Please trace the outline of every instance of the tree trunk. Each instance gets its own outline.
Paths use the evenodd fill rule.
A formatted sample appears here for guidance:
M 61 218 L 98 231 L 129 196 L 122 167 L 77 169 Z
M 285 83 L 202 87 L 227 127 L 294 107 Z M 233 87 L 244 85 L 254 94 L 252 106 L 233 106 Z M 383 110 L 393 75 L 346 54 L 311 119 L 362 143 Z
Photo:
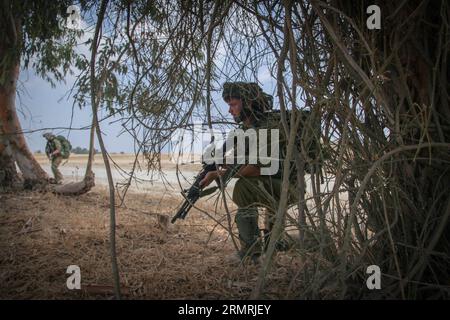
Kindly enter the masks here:
M 90 132 L 90 136 L 89 155 L 85 175 L 84 179 L 82 181 L 73 183 L 65 184 L 60 186 L 56 186 L 53 191 L 57 194 L 69 196 L 73 196 L 80 195 L 86 193 L 91 190 L 91 188 L 95 186 L 95 175 L 92 169 L 92 165 L 94 157 L 94 142 L 95 124 L 95 120 L 93 119 L 91 128 Z
M 396 158 L 402 161 L 397 166 L 397 180 L 402 189 L 400 203 L 404 216 L 404 224 L 409 232 L 402 236 L 403 230 L 399 227 L 393 231 L 394 243 L 406 243 L 412 246 L 423 247 L 422 251 L 413 252 L 402 247 L 397 248 L 399 257 L 400 267 L 404 274 L 403 285 L 412 280 L 418 283 L 429 283 L 445 285 L 450 277 L 449 260 L 445 257 L 449 249 L 449 231 L 450 199 L 448 195 L 448 182 L 450 178 L 448 167 L 449 154 L 447 148 L 423 148 L 423 149 L 401 154 Z M 411 100 L 401 104 L 402 88 L 392 96 L 396 98 L 391 108 L 395 110 L 401 106 L 400 115 L 400 127 L 408 130 L 403 129 L 401 137 L 405 145 L 432 142 L 448 143 L 450 139 L 450 114 L 448 110 L 448 91 L 449 76 L 447 64 L 448 50 L 448 21 L 442 11 L 448 11 L 448 7 L 442 1 L 434 1 L 422 7 L 420 20 L 425 22 L 416 25 L 415 30 L 421 31 L 412 33 L 399 50 L 397 64 L 391 69 L 392 83 L 401 83 L 403 75 L 406 79 L 407 91 L 403 89 Z M 416 284 L 408 283 L 408 292 L 411 297 L 430 298 L 436 291 Z M 403 9 L 399 15 L 399 19 L 404 21 L 415 13 L 421 2 L 408 2 L 411 6 L 409 10 Z M 417 115 L 414 121 L 409 120 Z M 413 160 L 402 160 L 408 157 Z M 386 94 L 391 94 L 390 89 Z M 432 251 L 437 253 L 432 255 Z
M 53 191 L 57 194 L 68 196 L 73 196 L 80 195 L 86 193 L 91 190 L 92 187 L 95 186 L 95 177 L 94 173 L 91 171 L 86 173 L 84 178 L 82 181 L 55 186 Z
M 17 164 L 23 176 L 25 186 L 32 186 L 36 184 L 45 184 L 48 180 L 48 175 L 40 166 L 29 149 L 25 140 L 19 120 L 17 115 L 15 103 L 17 81 L 19 72 L 19 64 L 18 62 L 6 71 L 4 83 L 0 84 L 0 132 L 2 136 L 1 144 L 4 146 L 0 148 L 0 158 L 5 159 L 12 158 Z M 8 165 L 11 171 L 11 164 Z M 13 178 L 14 174 L 8 177 Z
M 7 151 L 6 145 L 0 142 L 0 187 L 11 187 L 15 183 L 20 181 L 13 158 Z

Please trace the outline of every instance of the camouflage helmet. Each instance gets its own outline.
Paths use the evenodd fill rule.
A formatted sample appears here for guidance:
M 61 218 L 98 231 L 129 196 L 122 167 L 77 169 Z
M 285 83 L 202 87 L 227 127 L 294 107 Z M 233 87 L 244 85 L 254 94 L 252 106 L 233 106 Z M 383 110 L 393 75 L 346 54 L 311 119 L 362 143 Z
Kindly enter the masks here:
M 270 110 L 273 106 L 273 97 L 264 92 L 258 84 L 254 82 L 225 82 L 223 85 L 222 98 L 226 101 L 232 98 L 235 98 L 244 100 L 247 102 L 247 106 L 252 108 L 256 107 L 262 109 L 262 111 Z
M 257 83 L 249 82 L 225 82 L 223 86 L 222 98 L 226 101 L 229 101 L 229 99 L 234 98 L 240 99 L 244 101 L 243 108 L 254 113 L 261 113 L 265 111 L 271 110 L 273 107 L 273 97 L 263 92 L 261 88 Z
M 49 140 L 55 137 L 56 136 L 51 133 L 51 132 L 47 132 L 43 134 L 43 137 L 47 139 L 48 140 Z

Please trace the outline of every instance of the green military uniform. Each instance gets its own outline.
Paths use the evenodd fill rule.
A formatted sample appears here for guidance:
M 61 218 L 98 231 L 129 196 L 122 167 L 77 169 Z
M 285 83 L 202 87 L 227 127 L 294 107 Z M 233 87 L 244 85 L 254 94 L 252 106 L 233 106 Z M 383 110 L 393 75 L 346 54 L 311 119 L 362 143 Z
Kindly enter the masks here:
M 284 132 L 279 123 L 274 123 L 265 119 L 255 124 L 255 130 L 264 129 L 279 129 L 279 170 L 273 175 L 262 175 L 254 177 L 242 177 L 237 180 L 234 188 L 232 197 L 233 201 L 238 207 L 235 219 L 236 224 L 238 228 L 241 247 L 239 254 L 241 258 L 247 255 L 253 256 L 257 256 L 261 253 L 262 245 L 260 239 L 260 231 L 258 225 L 258 207 L 262 207 L 266 208 L 266 229 L 271 230 L 274 223 L 275 212 L 277 211 L 281 195 L 282 179 L 283 151 L 286 147 L 286 140 Z M 295 196 L 294 187 L 290 186 L 289 192 L 288 203 L 291 204 L 295 202 Z M 268 132 L 267 150 L 271 150 L 270 132 Z M 268 166 L 270 165 L 254 164 L 260 167 Z
M 54 135 L 50 134 L 45 134 L 43 135 L 47 138 L 46 153 L 51 162 L 51 169 L 55 178 L 56 183 L 61 183 L 63 179 L 63 177 L 61 173 L 58 168 L 60 164 L 61 164 L 63 160 L 62 151 L 62 145 L 61 143 Z M 57 155 L 51 156 L 52 153 L 57 150 L 60 152 Z
M 269 215 L 265 225 L 270 230 L 273 223 L 274 214 L 277 210 L 281 195 L 283 154 L 286 148 L 286 136 L 280 122 L 268 117 L 266 112 L 272 108 L 272 97 L 265 94 L 257 84 L 253 83 L 247 83 L 237 82 L 233 83 L 225 83 L 222 95 L 225 101 L 230 98 L 237 98 L 243 100 L 243 105 L 252 106 L 243 110 L 244 116 L 254 119 L 252 127 L 257 131 L 259 140 L 259 130 L 264 129 L 279 129 L 279 170 L 273 175 L 262 175 L 254 177 L 239 177 L 234 188 L 232 198 L 238 208 L 235 218 L 235 222 L 238 229 L 241 246 L 239 253 L 241 260 L 246 256 L 254 258 L 260 256 L 262 249 L 262 244 L 260 240 L 260 231 L 258 225 L 258 207 L 265 207 Z M 294 203 L 295 192 L 290 191 L 295 189 L 290 187 L 288 203 Z M 268 138 L 266 149 L 270 153 L 272 140 L 270 141 L 271 134 L 268 130 L 267 134 Z M 250 129 L 241 125 L 241 129 Z M 256 166 L 263 167 L 265 166 L 259 163 Z M 238 122 L 244 119 L 236 119 Z

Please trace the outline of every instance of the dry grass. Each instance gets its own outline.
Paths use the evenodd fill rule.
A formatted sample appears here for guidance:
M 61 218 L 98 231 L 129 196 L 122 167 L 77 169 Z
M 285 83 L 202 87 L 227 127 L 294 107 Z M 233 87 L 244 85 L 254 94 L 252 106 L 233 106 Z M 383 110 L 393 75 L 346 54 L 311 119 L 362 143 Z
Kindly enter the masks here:
M 95 187 L 90 193 L 77 197 L 64 197 L 46 193 L 19 191 L 0 194 L 0 268 L 0 299 L 108 299 L 113 297 L 109 244 L 109 214 L 107 193 L 103 187 Z M 162 216 L 172 215 L 181 198 L 172 194 L 166 194 L 163 199 L 146 194 L 129 194 L 126 203 L 127 207 L 117 209 L 117 251 L 124 299 L 243 299 L 248 298 L 256 280 L 258 270 L 256 266 L 235 266 L 225 263 L 224 257 L 234 252 L 234 248 L 226 230 L 215 226 L 214 222 L 196 210 L 192 211 L 186 220 L 165 226 Z M 266 298 L 272 299 L 285 298 L 290 283 L 300 268 L 300 261 L 287 253 L 280 253 L 267 283 Z M 78 265 L 81 269 L 81 290 L 68 290 L 66 286 L 67 277 L 66 270 L 69 265 Z M 202 208 L 212 213 L 212 204 L 202 201 Z

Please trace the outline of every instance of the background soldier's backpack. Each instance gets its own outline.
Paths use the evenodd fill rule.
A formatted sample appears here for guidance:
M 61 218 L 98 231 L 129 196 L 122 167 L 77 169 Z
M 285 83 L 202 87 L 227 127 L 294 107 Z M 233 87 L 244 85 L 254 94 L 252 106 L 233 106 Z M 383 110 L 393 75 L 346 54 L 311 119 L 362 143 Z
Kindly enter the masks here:
M 72 146 L 70 142 L 63 136 L 60 135 L 56 137 L 60 142 L 62 146 L 61 154 L 63 159 L 65 159 L 69 158 L 72 148 Z

